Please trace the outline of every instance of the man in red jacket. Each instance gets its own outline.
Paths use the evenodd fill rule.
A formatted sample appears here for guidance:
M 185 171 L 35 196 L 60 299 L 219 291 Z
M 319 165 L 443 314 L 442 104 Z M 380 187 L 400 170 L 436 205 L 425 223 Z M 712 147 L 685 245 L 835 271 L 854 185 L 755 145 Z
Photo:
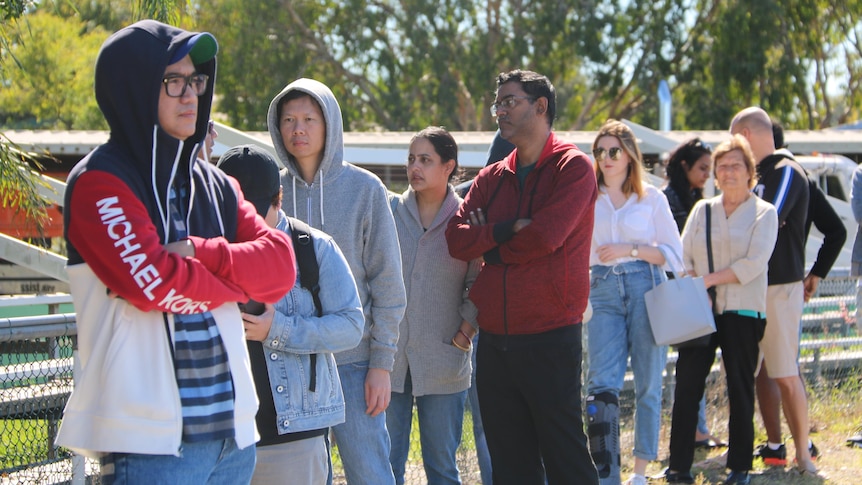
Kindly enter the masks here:
M 517 147 L 508 157 L 483 169 L 477 176 L 460 210 L 449 222 L 446 235 L 452 257 L 468 261 L 482 256 L 485 264 L 469 295 L 479 309 L 480 343 L 477 358 L 477 384 L 481 412 L 487 438 L 495 484 L 542 484 L 599 483 L 590 457 L 583 428 L 580 399 L 582 354 L 581 325 L 589 294 L 589 253 L 597 188 L 592 163 L 577 147 L 556 137 L 551 128 L 555 113 L 555 90 L 548 78 L 535 72 L 516 70 L 498 75 L 496 100 L 490 111 L 497 119 L 501 136 Z

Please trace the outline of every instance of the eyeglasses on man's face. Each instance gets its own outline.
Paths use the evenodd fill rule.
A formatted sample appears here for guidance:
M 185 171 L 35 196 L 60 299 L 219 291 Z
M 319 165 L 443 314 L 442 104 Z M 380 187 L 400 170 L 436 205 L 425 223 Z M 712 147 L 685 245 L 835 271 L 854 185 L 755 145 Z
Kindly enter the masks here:
M 490 107 L 490 112 L 493 117 L 496 117 L 498 110 L 502 108 L 503 110 L 507 111 L 513 108 L 517 105 L 517 101 L 523 99 L 532 102 L 537 98 L 526 96 L 509 95 L 497 102 L 493 103 Z
M 166 93 L 169 97 L 174 97 L 178 98 L 184 96 L 188 87 L 191 87 L 193 94 L 200 96 L 204 93 L 207 87 L 208 75 L 204 74 L 196 73 L 188 76 L 184 76 L 177 74 L 172 74 L 166 75 L 163 79 L 163 83 L 165 87 Z
M 597 148 L 592 151 L 593 155 L 596 161 L 599 162 L 603 160 L 607 155 L 611 159 L 615 161 L 619 160 L 624 150 L 620 147 L 613 147 L 607 150 L 603 148 Z

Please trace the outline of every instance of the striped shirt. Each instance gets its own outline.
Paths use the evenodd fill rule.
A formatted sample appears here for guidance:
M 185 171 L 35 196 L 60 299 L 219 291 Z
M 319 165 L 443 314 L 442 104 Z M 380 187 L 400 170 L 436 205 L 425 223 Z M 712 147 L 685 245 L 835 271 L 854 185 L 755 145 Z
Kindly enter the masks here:
M 174 363 L 183 416 L 183 441 L 196 442 L 234 438 L 234 391 L 226 351 L 215 321 L 209 312 L 187 315 L 175 314 Z M 173 187 L 170 191 L 170 213 L 176 241 L 187 237 L 187 231 L 181 207 L 184 197 L 178 197 Z M 184 187 L 179 193 L 185 194 Z

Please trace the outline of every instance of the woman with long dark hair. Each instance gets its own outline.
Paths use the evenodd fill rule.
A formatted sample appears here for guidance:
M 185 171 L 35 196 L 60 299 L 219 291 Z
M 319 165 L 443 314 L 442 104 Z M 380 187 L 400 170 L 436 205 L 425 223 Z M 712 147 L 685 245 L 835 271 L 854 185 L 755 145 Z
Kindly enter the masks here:
M 684 142 L 673 150 L 667 163 L 666 170 L 668 177 L 668 182 L 663 190 L 680 233 L 682 232 L 689 214 L 695 203 L 703 198 L 703 190 L 709 178 L 712 165 L 712 147 L 697 137 Z M 711 434 L 707 424 L 705 411 L 706 401 L 704 396 L 700 402 L 698 417 L 697 433 L 695 443 L 695 447 L 708 448 L 727 446 Z
M 712 147 L 698 138 L 693 138 L 678 146 L 671 154 L 666 167 L 668 182 L 663 191 L 668 200 L 674 219 L 681 233 L 689 213 L 696 202 L 703 198 L 703 189 L 709 177 L 712 164 L 711 157 Z

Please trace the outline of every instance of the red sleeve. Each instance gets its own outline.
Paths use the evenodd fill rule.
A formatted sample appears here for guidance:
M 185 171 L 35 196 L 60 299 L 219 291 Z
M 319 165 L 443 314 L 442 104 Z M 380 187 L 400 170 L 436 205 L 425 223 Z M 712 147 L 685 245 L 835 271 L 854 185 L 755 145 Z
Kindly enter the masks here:
M 245 201 L 235 179 L 231 179 L 238 195 L 237 242 L 229 243 L 225 238 L 215 238 L 207 239 L 193 236 L 189 237 L 195 248 L 195 256 L 218 277 L 236 283 L 252 299 L 263 302 L 275 303 L 293 287 L 296 278 L 295 259 L 290 237 L 281 231 L 270 228 L 258 214 L 253 204 Z
M 477 226 L 469 224 L 469 213 L 478 209 L 486 210 L 489 196 L 489 185 L 500 184 L 499 178 L 491 176 L 491 171 L 487 166 L 476 176 L 460 208 L 447 224 L 446 237 L 450 255 L 454 258 L 464 261 L 470 261 L 480 257 L 486 252 L 498 246 L 494 238 L 494 223 Z
M 592 165 L 584 155 L 571 157 L 567 154 L 568 159 L 561 162 L 559 168 L 554 175 L 553 193 L 544 205 L 535 209 L 532 215 L 532 222 L 514 235 L 511 239 L 500 245 L 500 257 L 504 264 L 522 264 L 551 253 L 561 247 L 569 236 L 582 222 L 587 213 L 593 213 L 597 192 L 597 184 Z
M 248 296 L 237 283 L 215 276 L 197 258 L 185 258 L 165 250 L 145 206 L 119 178 L 104 172 L 84 172 L 76 181 L 71 198 L 69 223 L 67 238 L 96 275 L 112 292 L 125 299 L 142 311 L 156 310 L 173 313 L 192 313 L 209 310 L 227 302 L 247 301 Z

